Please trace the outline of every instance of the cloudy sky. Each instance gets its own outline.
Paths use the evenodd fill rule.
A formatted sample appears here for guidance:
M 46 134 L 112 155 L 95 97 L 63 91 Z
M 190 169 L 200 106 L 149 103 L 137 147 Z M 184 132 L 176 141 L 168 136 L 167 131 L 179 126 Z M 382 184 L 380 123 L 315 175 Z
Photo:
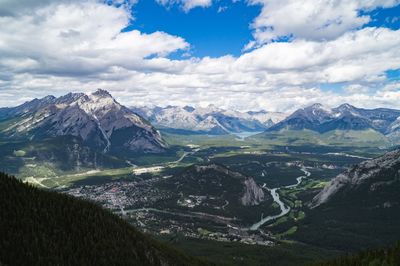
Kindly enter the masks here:
M 36 97 L 43 97 L 49 94 L 57 96 L 70 92 L 89 92 L 99 88 L 107 89 L 124 105 L 207 105 L 212 103 L 222 107 L 249 110 L 291 111 L 296 108 L 318 102 L 332 106 L 347 102 L 360 107 L 385 107 L 400 108 L 400 0 L 114 0 L 98 1 L 94 0 L 0 0 L 0 95 L 0 106 L 12 106 Z

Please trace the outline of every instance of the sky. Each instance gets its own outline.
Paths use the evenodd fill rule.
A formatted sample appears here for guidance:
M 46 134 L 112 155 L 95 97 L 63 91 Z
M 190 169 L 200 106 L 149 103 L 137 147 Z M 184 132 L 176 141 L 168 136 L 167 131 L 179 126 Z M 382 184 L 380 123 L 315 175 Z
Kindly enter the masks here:
M 331 107 L 347 102 L 356 106 L 368 108 L 383 107 L 400 109 L 400 0 L 36 0 L 0 0 L 0 106 L 14 106 L 29 100 L 50 95 L 60 96 L 69 92 L 90 92 L 100 88 L 108 90 L 121 103 L 128 106 L 159 105 L 182 105 L 205 106 L 212 104 L 228 109 L 243 110 L 264 110 L 288 112 L 318 102 Z

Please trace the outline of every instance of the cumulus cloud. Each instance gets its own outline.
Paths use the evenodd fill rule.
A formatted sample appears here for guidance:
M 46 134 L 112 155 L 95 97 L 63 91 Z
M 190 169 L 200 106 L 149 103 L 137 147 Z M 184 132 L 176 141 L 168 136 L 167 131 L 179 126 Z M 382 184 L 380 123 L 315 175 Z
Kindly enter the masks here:
M 51 5 L 17 17 L 0 17 L 0 23 L 7 26 L 0 29 L 0 52 L 2 56 L 0 68 L 28 73 L 62 75 L 89 75 L 101 72 L 111 71 L 111 68 L 117 66 L 133 70 L 143 68 L 143 64 L 151 70 L 152 64 L 144 64 L 145 58 L 152 56 L 165 56 L 180 49 L 185 50 L 190 46 L 184 39 L 161 32 L 155 32 L 147 35 L 136 30 L 126 32 L 121 32 L 129 23 L 129 14 L 124 9 L 93 2 L 82 3 Z
M 183 38 L 163 32 L 146 34 L 136 30 L 122 31 L 132 19 L 125 1 L 114 0 L 111 5 L 95 1 L 60 1 L 47 4 L 41 4 L 18 14 L 0 16 L 0 24 L 8 26 L 0 28 L 0 106 L 14 105 L 35 97 L 42 97 L 48 94 L 60 95 L 69 92 L 89 91 L 99 88 L 109 89 L 119 101 L 127 105 L 141 105 L 150 104 L 205 105 L 213 103 L 226 108 L 236 108 L 241 110 L 264 109 L 275 111 L 291 111 L 299 107 L 316 102 L 328 103 L 334 105 L 347 102 L 363 107 L 400 107 L 400 87 L 398 82 L 388 82 L 385 73 L 388 69 L 400 69 L 400 30 L 373 27 L 347 30 L 337 36 L 323 40 L 304 36 L 295 38 L 290 42 L 278 42 L 263 44 L 239 56 L 228 55 L 215 58 L 210 57 L 196 58 L 172 59 L 167 55 L 179 51 L 185 52 L 191 46 Z M 384 4 L 370 0 L 365 8 L 394 5 L 394 1 Z M 337 83 L 344 84 L 342 89 L 328 86 Z M 320 84 L 327 85 L 322 89 Z
M 318 0 L 306 0 L 302 1 L 290 0 L 249 0 L 249 4 L 258 4 L 262 5 L 261 13 L 254 20 L 251 26 L 254 31 L 253 34 L 255 40 L 250 42 L 245 48 L 248 49 L 282 38 L 298 38 L 310 40 L 332 40 L 351 30 L 357 29 L 366 24 L 371 20 L 370 16 L 365 14 L 363 16 L 359 11 L 367 11 L 375 9 L 379 7 L 386 8 L 395 6 L 400 4 L 399 0 Z
M 67 4 L 84 2 L 81 0 L 33 0 L 35 1 L 29 0 L 0 0 L 0 16 L 14 16 L 18 15 L 22 13 L 30 12 L 38 8 L 43 7 L 50 5 L 60 4 L 62 3 Z M 104 3 L 109 5 L 113 5 L 127 7 L 131 7 L 136 4 L 137 0 L 105 0 Z M 99 0 L 97 2 L 104 2 L 100 0 Z M 95 0 L 91 1 L 96 2 Z
M 294 78 L 302 83 L 309 79 L 309 82 L 324 82 L 329 83 L 366 80 L 378 78 L 388 69 L 396 69 L 400 67 L 400 53 L 398 47 L 400 47 L 400 30 L 395 31 L 384 28 L 365 28 L 361 30 L 353 32 L 349 32 L 338 38 L 331 41 L 321 42 L 302 40 L 296 40 L 292 42 L 278 42 L 263 46 L 249 53 L 246 53 L 237 60 L 237 65 L 242 71 L 257 70 L 262 70 L 281 73 L 286 72 L 292 72 L 300 75 Z
M 177 5 L 181 6 L 184 11 L 187 12 L 194 8 L 199 7 L 208 7 L 212 5 L 212 0 L 155 0 L 160 4 L 161 4 L 165 6 L 169 6 L 177 4 Z

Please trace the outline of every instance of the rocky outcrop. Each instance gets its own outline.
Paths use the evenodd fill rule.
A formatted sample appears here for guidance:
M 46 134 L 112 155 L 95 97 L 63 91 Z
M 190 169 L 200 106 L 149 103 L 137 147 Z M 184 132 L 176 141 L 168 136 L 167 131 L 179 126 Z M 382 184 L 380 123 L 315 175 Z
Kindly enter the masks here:
M 312 207 L 316 207 L 322 204 L 329 202 L 336 195 L 344 191 L 350 194 L 359 188 L 364 187 L 368 188 L 368 191 L 372 193 L 385 186 L 390 186 L 395 182 L 399 182 L 400 170 L 400 150 L 395 150 L 375 159 L 365 161 L 347 170 L 336 177 L 317 195 L 316 195 L 312 201 Z
M 229 169 L 223 166 L 216 164 L 211 164 L 207 165 L 195 165 L 196 171 L 200 173 L 211 169 L 213 170 L 229 176 L 236 179 L 240 179 L 243 186 L 243 193 L 240 199 L 240 203 L 244 206 L 252 206 L 260 204 L 265 198 L 264 192 L 261 187 L 257 185 L 253 178 L 247 177 L 240 173 Z
M 260 204 L 264 199 L 264 193 L 261 187 L 258 186 L 254 180 L 255 179 L 250 178 L 246 178 L 244 182 L 245 188 L 244 194 L 241 198 L 241 201 L 242 205 L 247 206 L 251 206 Z

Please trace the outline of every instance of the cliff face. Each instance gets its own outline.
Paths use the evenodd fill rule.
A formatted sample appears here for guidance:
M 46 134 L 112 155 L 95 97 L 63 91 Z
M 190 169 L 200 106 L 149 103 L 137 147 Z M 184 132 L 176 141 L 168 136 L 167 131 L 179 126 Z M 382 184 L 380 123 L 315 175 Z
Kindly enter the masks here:
M 244 182 L 245 188 L 244 194 L 241 198 L 241 201 L 242 205 L 247 206 L 251 206 L 260 204 L 264 199 L 264 193 L 261 187 L 258 186 L 254 180 L 255 179 L 250 178 L 246 178 Z
M 396 150 L 388 153 L 382 156 L 372 160 L 368 160 L 352 167 L 336 177 L 317 195 L 315 197 L 312 202 L 312 206 L 315 207 L 328 202 L 334 197 L 338 195 L 345 197 L 357 193 L 357 194 L 362 193 L 365 197 L 370 198 L 374 197 L 379 194 L 389 191 L 393 187 L 400 182 L 400 150 Z
M 241 180 L 241 184 L 243 185 L 243 193 L 240 199 L 240 203 L 244 206 L 252 206 L 260 204 L 265 199 L 265 195 L 263 189 L 256 184 L 253 178 L 244 176 L 244 175 L 238 172 L 233 171 L 227 168 L 220 165 L 214 164 L 208 165 L 195 165 L 196 172 L 200 173 L 209 170 L 213 170 L 220 173 L 231 177 L 237 180 Z

